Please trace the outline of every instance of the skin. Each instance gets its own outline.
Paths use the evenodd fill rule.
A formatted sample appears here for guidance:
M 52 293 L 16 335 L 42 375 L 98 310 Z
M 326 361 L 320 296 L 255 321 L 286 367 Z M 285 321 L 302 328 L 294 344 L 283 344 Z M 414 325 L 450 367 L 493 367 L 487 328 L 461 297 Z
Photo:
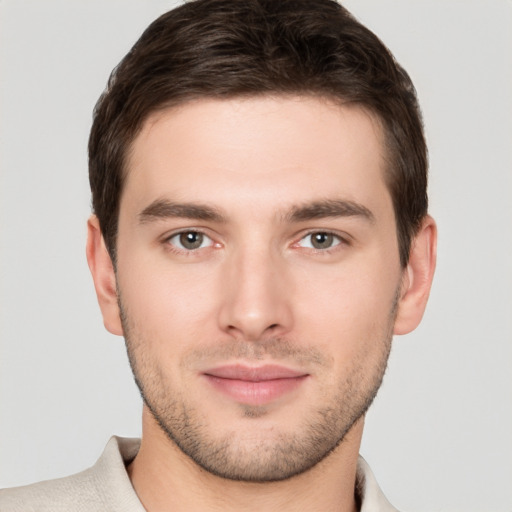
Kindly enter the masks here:
M 366 410 L 380 385 L 393 336 L 414 330 L 424 312 L 435 265 L 435 222 L 428 216 L 413 243 L 408 268 L 400 267 L 393 206 L 384 181 L 384 150 L 379 122 L 361 108 L 336 105 L 317 98 L 261 98 L 196 101 L 151 116 L 133 143 L 120 209 L 116 272 L 108 255 L 95 217 L 90 218 L 87 254 L 105 324 L 109 332 L 125 336 L 132 367 L 145 399 L 141 450 L 129 469 L 133 485 L 147 510 L 355 510 L 354 487 L 357 458 Z M 209 374 L 212 368 L 240 365 L 257 369 L 273 363 L 299 374 L 296 385 L 274 396 L 258 385 L 241 387 L 248 396 L 219 389 Z

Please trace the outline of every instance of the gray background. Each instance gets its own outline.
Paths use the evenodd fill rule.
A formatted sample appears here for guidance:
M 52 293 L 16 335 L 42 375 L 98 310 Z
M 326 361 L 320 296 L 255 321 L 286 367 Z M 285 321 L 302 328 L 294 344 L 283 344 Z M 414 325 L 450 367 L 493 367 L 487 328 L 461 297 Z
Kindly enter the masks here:
M 411 335 L 396 338 L 384 386 L 368 416 L 362 450 L 392 504 L 408 511 L 512 511 L 512 228 L 512 2 L 508 0 L 350 0 L 345 4 L 385 41 L 415 81 L 423 108 L 431 158 L 431 212 L 439 223 L 439 261 L 432 297 L 422 325 Z M 139 436 L 141 404 L 128 367 L 122 339 L 104 332 L 85 258 L 85 222 L 89 212 L 86 145 L 92 110 L 111 70 L 151 20 L 174 4 L 168 1 L 150 0 L 0 0 L 1 113 L 0 122 L 0 486 L 10 486 L 70 474 L 93 463 L 111 434 Z

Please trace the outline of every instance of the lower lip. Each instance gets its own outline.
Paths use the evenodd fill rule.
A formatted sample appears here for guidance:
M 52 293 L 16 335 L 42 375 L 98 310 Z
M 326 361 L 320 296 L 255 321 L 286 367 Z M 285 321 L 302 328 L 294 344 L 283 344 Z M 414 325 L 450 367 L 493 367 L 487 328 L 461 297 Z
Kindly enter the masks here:
M 241 403 L 251 405 L 262 405 L 282 397 L 287 394 L 293 391 L 303 383 L 307 375 L 297 377 L 266 380 L 257 382 L 216 377 L 211 375 L 205 375 L 212 386 L 224 394 L 232 398 Z

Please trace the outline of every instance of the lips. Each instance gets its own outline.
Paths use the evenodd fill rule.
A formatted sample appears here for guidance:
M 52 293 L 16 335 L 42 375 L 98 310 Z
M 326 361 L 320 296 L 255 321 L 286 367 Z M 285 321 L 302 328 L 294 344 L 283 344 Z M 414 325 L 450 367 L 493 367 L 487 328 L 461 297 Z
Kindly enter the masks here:
M 227 365 L 208 370 L 203 373 L 210 385 L 216 390 L 240 403 L 251 405 L 262 405 L 278 399 L 296 390 L 307 378 L 309 374 L 278 365 L 266 365 L 258 367 L 253 367 L 241 365 Z

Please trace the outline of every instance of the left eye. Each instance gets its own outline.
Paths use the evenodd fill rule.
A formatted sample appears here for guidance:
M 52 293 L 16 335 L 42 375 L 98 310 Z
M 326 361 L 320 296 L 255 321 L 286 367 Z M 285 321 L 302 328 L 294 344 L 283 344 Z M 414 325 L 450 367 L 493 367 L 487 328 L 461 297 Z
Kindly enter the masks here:
M 169 238 L 168 241 L 170 244 L 180 249 L 190 251 L 210 246 L 214 243 L 209 237 L 204 234 L 200 232 L 194 231 L 186 231 L 177 234 Z
M 340 244 L 342 240 L 338 236 L 328 232 L 315 232 L 311 233 L 304 237 L 299 241 L 299 245 L 302 247 L 312 248 L 318 250 L 323 250 L 331 248 Z

